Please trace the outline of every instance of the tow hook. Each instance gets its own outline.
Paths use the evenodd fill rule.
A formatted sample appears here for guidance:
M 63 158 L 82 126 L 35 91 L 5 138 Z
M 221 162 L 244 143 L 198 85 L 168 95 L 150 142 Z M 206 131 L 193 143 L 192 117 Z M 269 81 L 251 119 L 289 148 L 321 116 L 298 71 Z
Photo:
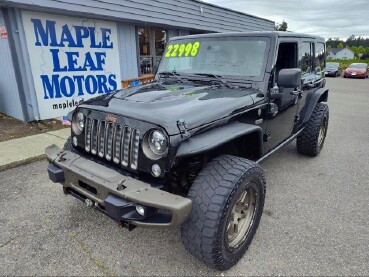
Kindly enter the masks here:
M 89 207 L 93 207 L 95 203 L 93 203 L 95 202 L 91 200 L 87 198 L 86 197 L 85 202 L 86 206 Z

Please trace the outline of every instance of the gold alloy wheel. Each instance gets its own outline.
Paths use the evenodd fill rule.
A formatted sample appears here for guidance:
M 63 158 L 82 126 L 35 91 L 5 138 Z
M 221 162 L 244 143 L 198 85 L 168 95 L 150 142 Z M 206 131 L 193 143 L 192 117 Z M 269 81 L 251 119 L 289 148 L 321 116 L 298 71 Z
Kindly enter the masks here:
M 327 128 L 327 118 L 325 117 L 324 116 L 322 124 L 319 131 L 318 142 L 319 149 L 321 149 L 324 142 L 325 137 Z
M 229 246 L 235 248 L 245 239 L 249 231 L 254 218 L 255 212 L 255 208 L 256 198 L 257 194 L 253 188 L 249 187 L 240 196 L 232 209 L 227 227 L 228 243 Z

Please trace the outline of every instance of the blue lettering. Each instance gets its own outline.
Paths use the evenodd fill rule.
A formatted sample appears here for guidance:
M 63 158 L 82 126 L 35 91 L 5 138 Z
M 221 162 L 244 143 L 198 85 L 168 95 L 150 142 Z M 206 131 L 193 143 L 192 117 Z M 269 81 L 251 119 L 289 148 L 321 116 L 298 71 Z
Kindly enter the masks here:
M 106 53 L 104 52 L 95 52 L 97 68 L 96 70 L 103 70 L 103 65 L 105 65 L 105 63 Z
M 52 75 L 51 78 L 51 83 L 47 75 L 40 75 L 43 84 L 44 94 L 44 99 L 48 99 L 51 98 L 51 99 L 56 98 L 61 98 L 59 82 L 59 75 Z
M 77 47 L 77 46 L 69 29 L 67 24 L 66 24 L 62 26 L 62 32 L 59 46 L 62 47 L 66 46 L 65 45 L 64 42 L 66 42 L 68 47 Z
M 77 60 L 75 57 L 79 57 L 79 52 L 66 52 L 68 63 L 68 71 L 84 71 L 88 70 L 84 67 L 85 68 L 79 67 L 74 67 L 76 66 L 78 61 Z
M 103 70 L 96 67 L 93 59 L 90 52 L 87 52 L 85 55 L 84 69 L 87 70 L 87 66 L 88 67 L 90 68 L 90 72 L 91 71 Z
M 55 26 L 56 22 L 54 21 L 46 20 L 46 27 L 44 30 L 42 23 L 40 19 L 31 19 L 32 23 L 33 23 L 36 42 L 35 41 L 35 46 L 59 46 L 57 43 L 56 37 Z M 49 38 L 50 40 L 50 45 L 49 42 Z
M 86 77 L 82 75 L 74 76 L 70 77 L 70 76 L 59 77 L 61 76 L 57 74 L 49 76 L 45 75 L 40 75 L 43 84 L 44 94 L 44 99 L 50 99 L 66 97 L 68 98 L 74 96 L 77 92 L 78 96 L 83 96 L 86 92 L 91 95 L 108 93 L 112 91 L 117 89 L 118 85 L 115 74 L 105 75 L 89 75 Z
M 117 88 L 116 75 L 114 74 L 110 74 L 108 78 L 108 81 L 111 86 L 110 89 L 110 91 L 116 90 Z
M 74 93 L 75 91 L 75 87 L 74 82 L 72 78 L 68 76 L 64 76 L 66 77 L 61 78 L 60 83 L 60 89 L 63 95 L 67 97 L 71 97 Z
M 88 27 L 90 34 L 90 47 L 93 48 L 101 48 L 101 43 L 100 41 L 97 45 L 96 41 L 95 32 L 95 27 Z
M 53 68 L 53 72 L 64 72 L 68 70 L 66 65 L 62 69 L 60 66 L 59 53 L 59 49 L 50 49 L 50 51 L 52 55 L 53 63 L 54 67 Z
M 102 36 L 102 48 L 113 48 L 113 42 L 111 42 L 110 41 L 111 29 L 103 28 L 101 28 Z M 109 42 L 111 43 L 109 44 L 108 44 Z
M 89 31 L 87 27 L 83 26 L 74 26 L 76 33 L 76 47 L 80 47 L 82 48 L 84 47 L 83 43 L 83 39 L 89 37 Z
M 105 75 L 98 75 L 96 76 L 99 89 L 99 93 L 102 94 L 100 93 L 105 93 L 109 92 L 109 90 L 107 86 L 107 76 Z
M 78 92 L 78 96 L 82 96 L 84 95 L 83 84 L 82 82 L 84 81 L 84 76 L 73 76 L 74 81 L 77 82 Z
M 88 75 L 85 80 L 85 86 L 87 93 L 88 93 L 92 95 L 96 93 L 98 88 L 97 85 L 97 80 L 95 79 L 93 75 Z
M 101 37 L 97 38 L 96 35 L 96 27 L 77 26 L 73 26 L 74 30 L 73 35 L 71 31 L 73 28 L 69 28 L 67 24 L 63 25 L 61 29 L 61 35 L 57 39 L 56 32 L 56 21 L 49 20 L 45 20 L 45 26 L 40 19 L 31 19 L 32 24 L 33 23 L 35 39 L 35 46 L 68 47 L 74 47 L 83 48 L 85 39 L 90 39 L 90 48 L 113 48 L 114 44 L 111 40 L 111 29 L 105 28 L 100 28 L 101 33 Z

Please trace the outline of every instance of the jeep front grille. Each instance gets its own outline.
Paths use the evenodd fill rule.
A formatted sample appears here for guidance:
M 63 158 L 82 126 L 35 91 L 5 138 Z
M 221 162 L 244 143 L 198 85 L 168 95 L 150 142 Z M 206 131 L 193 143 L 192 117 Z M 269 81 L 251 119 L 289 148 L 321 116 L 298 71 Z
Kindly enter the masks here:
M 138 166 L 138 159 L 139 143 L 140 131 L 136 129 L 117 123 L 108 122 L 104 120 L 100 120 L 88 117 L 86 121 L 85 138 L 85 151 L 110 161 L 112 160 L 115 164 L 120 164 L 125 167 L 129 167 L 136 170 Z

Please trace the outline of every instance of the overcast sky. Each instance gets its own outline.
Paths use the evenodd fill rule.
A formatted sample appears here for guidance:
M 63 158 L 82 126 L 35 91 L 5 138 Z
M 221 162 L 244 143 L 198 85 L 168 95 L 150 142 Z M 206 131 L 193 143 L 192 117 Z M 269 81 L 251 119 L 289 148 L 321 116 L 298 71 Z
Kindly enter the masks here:
M 314 34 L 322 36 L 326 38 L 332 37 L 347 38 L 352 35 L 369 37 L 369 0 L 306 0 L 304 1 L 298 0 L 209 0 L 203 0 L 207 2 L 214 4 L 268 19 L 280 23 L 284 20 L 288 23 L 288 30 L 290 31 Z

